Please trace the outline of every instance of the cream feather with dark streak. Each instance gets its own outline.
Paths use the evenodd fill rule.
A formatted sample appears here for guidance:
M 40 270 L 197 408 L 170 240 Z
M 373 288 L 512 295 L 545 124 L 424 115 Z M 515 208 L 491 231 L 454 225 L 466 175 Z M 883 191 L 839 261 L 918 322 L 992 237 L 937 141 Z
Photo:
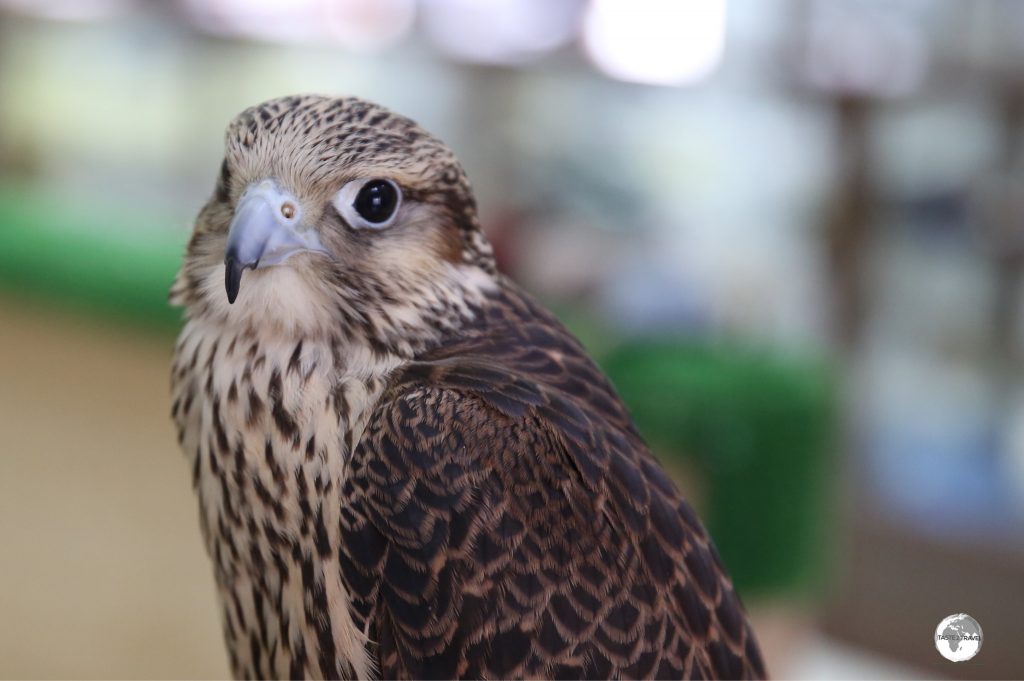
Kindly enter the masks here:
M 214 195 L 201 212 L 171 299 L 187 309 L 173 367 L 173 414 L 198 494 L 203 537 L 213 560 L 232 670 L 237 677 L 757 677 L 765 674 L 751 628 L 705 530 L 646 448 L 609 383 L 557 321 L 496 271 L 465 175 L 449 149 L 409 120 L 355 98 L 289 97 L 245 110 L 228 128 L 225 159 Z M 292 191 L 332 257 L 299 253 L 285 264 L 246 272 L 236 304 L 229 305 L 223 291 L 225 243 L 235 204 L 245 186 L 270 176 Z M 389 178 L 401 188 L 404 198 L 395 224 L 380 230 L 354 230 L 331 206 L 331 195 L 355 178 Z

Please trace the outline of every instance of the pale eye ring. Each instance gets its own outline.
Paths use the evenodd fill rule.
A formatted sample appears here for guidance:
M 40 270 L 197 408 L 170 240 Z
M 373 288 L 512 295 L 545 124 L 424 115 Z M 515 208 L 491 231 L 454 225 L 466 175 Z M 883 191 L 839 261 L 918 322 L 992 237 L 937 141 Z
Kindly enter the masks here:
M 333 204 L 339 213 L 351 227 L 358 229 L 382 229 L 392 225 L 399 211 L 402 200 L 401 188 L 392 180 L 381 178 L 364 178 L 349 182 L 334 196 Z
M 296 207 L 293 203 L 289 201 L 285 201 L 280 207 L 280 211 L 283 217 L 290 220 L 294 217 L 297 211 Z

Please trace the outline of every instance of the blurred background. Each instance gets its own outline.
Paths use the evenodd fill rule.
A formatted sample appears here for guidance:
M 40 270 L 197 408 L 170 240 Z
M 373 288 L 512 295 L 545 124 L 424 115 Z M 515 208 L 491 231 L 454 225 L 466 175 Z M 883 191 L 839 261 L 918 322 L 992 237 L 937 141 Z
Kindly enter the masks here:
M 267 98 L 300 92 L 360 95 L 407 114 L 451 144 L 474 181 L 485 223 L 504 269 L 558 312 L 601 362 L 634 412 L 641 430 L 703 514 L 757 624 L 770 668 L 778 678 L 1024 677 L 1024 419 L 1022 279 L 1024 260 L 1024 2 L 890 0 L 0 0 L 0 677 L 224 677 L 227 672 L 210 567 L 202 549 L 189 475 L 170 426 L 168 388 L 169 358 L 181 315 L 165 302 L 193 217 L 214 188 L 225 123 L 241 109 Z M 933 647 L 940 619 L 966 611 L 984 627 L 984 648 L 970 663 L 950 664 Z

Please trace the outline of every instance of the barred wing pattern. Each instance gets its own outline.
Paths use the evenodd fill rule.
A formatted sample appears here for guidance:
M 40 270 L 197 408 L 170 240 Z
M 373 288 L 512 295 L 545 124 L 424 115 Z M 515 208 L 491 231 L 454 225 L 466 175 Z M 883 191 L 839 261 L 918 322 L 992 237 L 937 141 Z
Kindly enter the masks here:
M 643 444 L 610 385 L 567 332 L 524 295 L 507 285 L 473 329 L 407 367 L 380 401 L 353 456 L 343 492 L 341 563 L 357 626 L 368 632 L 382 678 L 628 677 L 713 678 L 761 677 L 765 674 L 756 643 L 740 603 L 703 527 Z

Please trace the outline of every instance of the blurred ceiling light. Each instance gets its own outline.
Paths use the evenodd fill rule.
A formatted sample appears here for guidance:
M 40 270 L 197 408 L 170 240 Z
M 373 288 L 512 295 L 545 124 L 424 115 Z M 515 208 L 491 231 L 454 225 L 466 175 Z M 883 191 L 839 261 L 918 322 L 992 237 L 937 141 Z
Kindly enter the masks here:
M 190 18 L 202 29 L 215 34 L 237 37 L 245 37 L 273 42 L 302 42 L 316 39 L 321 33 L 325 17 L 320 12 L 321 0 L 184 0 L 183 5 Z
M 51 20 L 66 21 L 98 21 L 111 18 L 124 13 L 136 3 L 132 0 L 0 0 L 0 8 L 7 10 Z
M 557 49 L 570 41 L 576 33 L 583 2 L 576 0 L 423 0 L 421 7 L 422 25 L 428 39 L 442 52 L 454 58 L 481 63 L 514 65 L 524 63 Z
M 914 0 L 895 2 L 891 0 L 817 0 L 810 7 L 804 69 L 806 77 L 812 86 L 829 91 L 863 95 L 894 96 L 907 94 L 921 85 L 927 72 L 930 57 L 925 33 L 928 5 Z
M 724 46 L 726 23 L 726 0 L 591 0 L 584 17 L 583 34 L 584 49 L 595 65 L 608 75 L 619 80 L 659 85 L 683 85 L 696 83 L 712 73 L 721 60 Z
M 330 13 L 327 28 L 333 40 L 355 51 L 370 52 L 386 48 L 396 44 L 411 32 L 416 14 L 416 0 L 335 0 L 329 3 Z
M 412 29 L 415 12 L 415 0 L 184 0 L 184 6 L 191 19 L 203 29 L 216 34 L 243 37 L 279 43 L 336 43 L 356 51 L 371 51 L 386 48 L 396 43 Z

